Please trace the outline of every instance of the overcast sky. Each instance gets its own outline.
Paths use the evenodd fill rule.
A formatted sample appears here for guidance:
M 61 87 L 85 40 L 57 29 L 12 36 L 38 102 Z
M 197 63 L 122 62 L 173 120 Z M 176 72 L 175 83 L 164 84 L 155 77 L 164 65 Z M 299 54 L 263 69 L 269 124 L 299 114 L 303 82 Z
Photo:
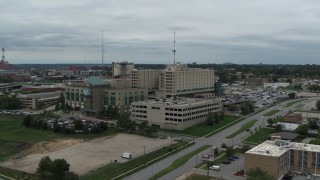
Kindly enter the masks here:
M 104 32 L 105 63 L 117 62 L 125 60 L 136 63 L 173 63 L 173 32 L 176 31 L 176 60 L 183 63 L 218 63 L 231 62 L 239 64 L 256 64 L 260 62 L 266 64 L 320 64 L 320 0 L 314 0 L 176 0 L 23 0 L 1 0 L 0 13 L 0 46 L 6 48 L 6 59 L 13 64 L 24 63 L 101 63 L 102 28 Z

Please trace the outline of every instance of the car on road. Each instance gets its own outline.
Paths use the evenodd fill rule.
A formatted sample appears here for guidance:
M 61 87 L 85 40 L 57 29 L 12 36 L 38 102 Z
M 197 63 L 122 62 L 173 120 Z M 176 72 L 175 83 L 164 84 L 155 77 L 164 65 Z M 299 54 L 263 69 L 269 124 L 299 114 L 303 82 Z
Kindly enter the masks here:
M 231 161 L 235 161 L 235 159 L 231 157 L 226 158 Z
M 230 160 L 226 160 L 221 163 L 225 164 L 230 164 L 232 162 Z

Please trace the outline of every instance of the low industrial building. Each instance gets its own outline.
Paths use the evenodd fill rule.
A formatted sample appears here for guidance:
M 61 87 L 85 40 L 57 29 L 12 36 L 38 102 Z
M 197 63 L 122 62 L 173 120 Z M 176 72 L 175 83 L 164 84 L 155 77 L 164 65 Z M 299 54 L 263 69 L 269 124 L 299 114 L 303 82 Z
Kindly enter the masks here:
M 281 179 L 285 173 L 289 171 L 301 173 L 305 172 L 306 173 L 313 174 L 319 176 L 320 174 L 320 146 L 318 145 L 299 143 L 277 139 L 273 141 L 266 141 L 259 145 L 246 152 L 245 155 L 244 167 L 245 173 L 249 171 L 252 168 L 258 167 L 272 176 L 276 179 Z
M 131 120 L 135 121 L 139 124 L 146 121 L 149 126 L 156 126 L 160 128 L 169 129 L 181 130 L 185 129 L 194 125 L 205 121 L 207 117 L 209 112 L 218 112 L 222 111 L 222 106 L 221 99 L 218 98 L 214 99 L 208 99 L 186 98 L 178 98 L 174 99 L 167 99 L 153 100 L 133 102 L 131 108 Z

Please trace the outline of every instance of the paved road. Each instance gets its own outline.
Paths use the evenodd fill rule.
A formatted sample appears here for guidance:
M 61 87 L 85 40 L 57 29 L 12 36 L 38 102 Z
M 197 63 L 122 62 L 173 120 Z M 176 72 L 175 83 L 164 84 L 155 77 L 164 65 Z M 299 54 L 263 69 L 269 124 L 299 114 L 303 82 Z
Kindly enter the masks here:
M 248 132 L 243 132 L 234 138 L 230 140 L 231 139 L 225 139 L 226 136 L 240 128 L 244 124 L 249 121 L 253 119 L 257 119 L 258 120 L 255 124 L 251 129 L 257 128 L 260 126 L 267 125 L 266 118 L 262 117 L 264 114 L 274 109 L 284 108 L 283 110 L 274 115 L 275 117 L 279 115 L 284 114 L 290 110 L 292 110 L 300 104 L 306 103 L 304 101 L 315 100 L 310 98 L 293 105 L 288 108 L 284 106 L 288 103 L 284 102 L 278 105 L 269 108 L 249 117 L 242 121 L 208 138 L 201 138 L 197 139 L 194 145 L 164 159 L 127 177 L 123 179 L 130 180 L 137 180 L 135 179 L 143 180 L 148 179 L 158 172 L 169 166 L 173 161 L 182 156 L 204 145 L 213 145 L 220 148 L 222 143 L 226 143 L 228 145 L 235 145 L 242 146 L 241 139 L 248 136 Z M 182 166 L 160 178 L 162 180 L 174 179 L 182 174 L 187 172 L 191 170 L 196 164 L 196 156 L 195 156 Z M 198 154 L 198 157 L 201 157 L 201 154 L 210 151 L 210 148 Z M 199 158 L 197 158 L 199 163 Z

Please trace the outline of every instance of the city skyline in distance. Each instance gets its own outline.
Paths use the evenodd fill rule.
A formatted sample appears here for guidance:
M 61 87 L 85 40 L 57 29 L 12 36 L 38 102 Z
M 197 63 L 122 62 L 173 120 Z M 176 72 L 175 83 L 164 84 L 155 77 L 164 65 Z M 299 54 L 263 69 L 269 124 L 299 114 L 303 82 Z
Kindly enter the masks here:
M 73 2 L 57 1 L 29 1 L 5 0 L 0 10 L 2 14 L 0 34 L 0 46 L 6 48 L 6 60 L 13 64 L 53 64 L 58 63 L 93 64 L 101 64 L 101 29 L 104 33 L 104 63 L 109 64 L 113 61 L 127 61 L 136 63 L 165 64 L 173 63 L 173 32 L 176 31 L 176 61 L 183 63 L 224 63 L 229 62 L 239 64 L 319 64 L 320 54 L 320 13 L 316 10 L 320 8 L 320 2 L 313 0 L 307 2 L 299 0 L 269 1 L 258 1 L 250 0 L 245 3 L 236 0 L 226 1 L 220 0 L 216 1 L 204 0 L 200 2 L 188 0 L 183 2 L 175 0 L 153 1 L 140 0 L 136 1 L 121 0 L 114 2 L 82 0 Z

